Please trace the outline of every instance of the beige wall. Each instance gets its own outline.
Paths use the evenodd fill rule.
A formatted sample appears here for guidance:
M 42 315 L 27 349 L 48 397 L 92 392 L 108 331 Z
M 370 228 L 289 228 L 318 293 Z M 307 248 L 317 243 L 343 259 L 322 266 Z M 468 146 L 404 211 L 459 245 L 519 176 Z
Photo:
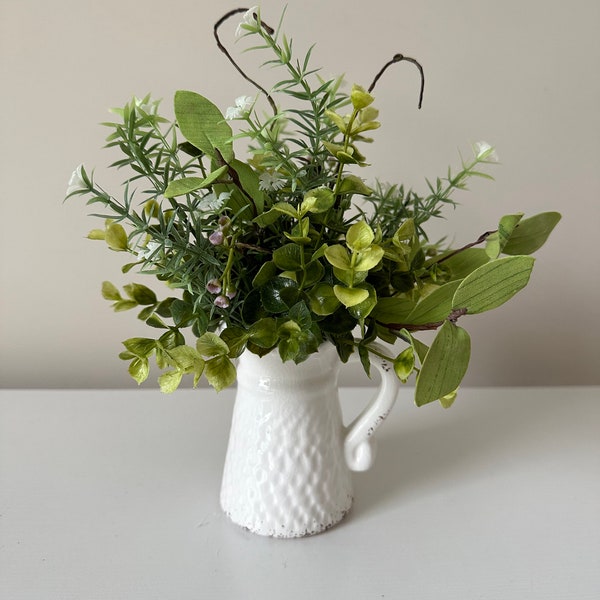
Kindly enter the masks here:
M 600 223 L 600 83 L 597 75 L 600 62 L 600 3 L 595 0 L 412 0 L 408 1 L 290 0 L 285 27 L 300 52 L 316 41 L 314 59 L 327 75 L 345 72 L 349 82 L 368 84 L 379 66 L 397 51 L 417 57 L 426 68 L 427 84 L 423 110 L 416 111 L 417 73 L 408 65 L 400 65 L 378 85 L 377 103 L 383 125 L 368 153 L 379 177 L 424 190 L 424 176 L 444 175 L 448 163 L 457 164 L 459 149 L 468 153 L 470 143 L 482 139 L 496 145 L 503 164 L 495 170 L 496 183 L 475 182 L 447 223 L 456 228 L 456 242 L 468 242 L 494 225 L 503 213 L 560 210 L 565 216 L 549 245 L 539 252 L 531 284 L 518 298 L 495 312 L 464 322 L 472 335 L 474 355 L 466 382 L 471 385 L 560 384 L 600 384 L 598 343 L 600 292 L 597 240 Z M 5 387 L 117 387 L 134 385 L 118 357 L 121 339 L 147 333 L 132 313 L 114 315 L 99 293 L 100 281 L 128 282 L 119 272 L 123 257 L 83 238 L 96 223 L 78 202 L 61 203 L 71 171 L 82 161 L 109 188 L 119 177 L 106 173 L 107 153 L 100 150 L 106 132 L 97 124 L 108 118 L 107 107 L 121 105 L 131 96 L 152 92 L 170 110 L 172 93 L 180 88 L 200 91 L 224 109 L 239 95 L 252 92 L 214 47 L 211 27 L 224 11 L 239 5 L 201 0 L 101 0 L 0 0 L 1 85 L 0 106 L 1 253 L 0 258 L 0 386 Z M 262 5 L 264 19 L 276 22 L 283 3 L 267 0 Z

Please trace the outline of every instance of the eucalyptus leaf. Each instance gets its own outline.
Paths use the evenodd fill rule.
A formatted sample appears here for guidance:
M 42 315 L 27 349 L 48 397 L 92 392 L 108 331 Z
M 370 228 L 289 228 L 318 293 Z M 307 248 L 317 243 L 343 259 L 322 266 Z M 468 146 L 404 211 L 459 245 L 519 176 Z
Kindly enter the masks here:
M 335 244 L 326 248 L 324 253 L 327 260 L 331 265 L 340 269 L 347 270 L 351 269 L 350 257 L 346 248 L 339 244 Z
M 346 234 L 346 244 L 352 251 L 360 252 L 368 250 L 373 242 L 375 236 L 373 231 L 366 222 L 360 221 L 350 226 Z
M 317 315 L 324 316 L 334 313 L 340 305 L 340 302 L 334 293 L 333 286 L 324 282 L 316 285 L 309 291 L 308 296 L 311 310 Z
M 118 223 L 111 223 L 106 227 L 105 234 L 105 240 L 107 244 L 112 250 L 119 251 L 126 251 L 128 248 L 127 235 L 123 226 Z
M 348 310 L 352 316 L 359 320 L 362 320 L 367 318 L 377 303 L 377 296 L 375 288 L 368 284 L 364 284 L 363 288 L 367 290 L 368 296 L 363 300 L 357 304 L 348 307 Z
M 332 208 L 335 202 L 335 197 L 333 193 L 329 188 L 322 187 L 320 188 L 314 189 L 306 193 L 300 208 L 312 213 L 318 214 L 327 212 L 331 208 Z
M 369 296 L 369 292 L 367 289 L 359 288 L 350 288 L 339 285 L 334 285 L 333 290 L 336 297 L 344 306 L 349 307 L 355 306 L 366 300 Z
M 358 253 L 358 258 L 355 263 L 355 269 L 358 271 L 369 271 L 378 265 L 383 257 L 384 249 L 377 245 L 372 245 L 367 249 Z

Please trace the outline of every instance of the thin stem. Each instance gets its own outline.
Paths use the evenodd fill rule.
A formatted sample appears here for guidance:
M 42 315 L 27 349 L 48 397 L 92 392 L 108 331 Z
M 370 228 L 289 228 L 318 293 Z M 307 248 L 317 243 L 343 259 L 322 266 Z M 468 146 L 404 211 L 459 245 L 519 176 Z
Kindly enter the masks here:
M 218 32 L 219 27 L 228 19 L 237 14 L 247 12 L 249 8 L 237 8 L 228 12 L 217 21 L 214 26 L 214 36 L 219 50 L 224 53 L 227 58 L 244 79 L 246 80 L 254 86 L 265 95 L 273 111 L 275 117 L 278 113 L 276 105 L 271 95 L 259 84 L 248 76 L 232 57 L 230 53 L 222 43 L 219 37 Z M 271 35 L 275 32 L 273 29 L 261 20 L 260 22 L 260 26 Z M 258 23 L 258 15 L 254 14 L 255 19 Z
M 492 234 L 498 231 L 496 230 L 484 232 L 477 240 L 457 249 L 441 258 L 432 264 L 440 264 L 445 261 L 453 257 L 461 252 L 481 243 L 482 243 Z
M 418 68 L 421 78 L 421 84 L 419 97 L 418 108 L 421 109 L 423 98 L 425 81 L 423 68 L 419 62 L 413 58 L 407 57 L 402 54 L 398 53 L 389 61 L 385 64 L 375 77 L 368 90 L 369 93 L 372 92 L 380 78 L 389 67 L 394 64 L 403 61 L 413 63 Z

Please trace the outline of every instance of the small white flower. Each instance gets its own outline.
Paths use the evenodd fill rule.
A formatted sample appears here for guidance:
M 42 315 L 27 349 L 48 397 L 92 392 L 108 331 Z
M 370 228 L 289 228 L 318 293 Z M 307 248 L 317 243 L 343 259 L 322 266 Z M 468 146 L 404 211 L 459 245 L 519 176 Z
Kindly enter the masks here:
M 225 116 L 226 120 L 230 120 L 244 118 L 248 113 L 251 107 L 254 102 L 254 98 L 247 96 L 240 96 L 235 99 L 235 106 L 227 108 Z
M 231 194 L 230 192 L 223 192 L 218 195 L 218 197 L 212 192 L 202 198 L 198 205 L 198 209 L 203 212 L 218 212 L 229 198 L 230 198 Z
M 137 254 L 138 258 L 154 263 L 155 263 L 165 256 L 165 250 L 172 247 L 171 241 L 167 240 L 163 243 L 151 240 L 144 246 L 139 246 L 137 249 Z
M 146 245 L 138 250 L 137 255 L 139 259 L 148 260 L 152 257 L 152 259 L 156 259 L 156 255 L 157 251 L 161 248 L 161 243 L 154 241 L 149 241 Z
M 83 165 L 80 164 L 73 172 L 70 178 L 68 183 L 68 187 L 66 193 L 66 197 L 80 190 L 88 189 L 84 181 L 82 174 Z
M 147 115 L 151 115 L 156 114 L 157 110 L 157 102 L 147 101 L 149 102 L 144 102 L 145 99 L 141 99 L 134 96 L 134 103 L 135 107 Z
M 258 11 L 258 6 L 254 6 L 245 12 L 243 16 L 241 21 L 237 27 L 235 33 L 235 37 L 238 38 L 242 36 L 242 35 L 249 30 L 245 26 L 254 27 L 257 22 L 255 15 Z
M 474 147 L 475 157 L 479 160 L 484 160 L 488 162 L 498 162 L 499 160 L 498 156 L 496 152 L 491 145 L 484 141 L 474 143 Z
M 280 177 L 278 173 L 273 171 L 265 171 L 260 174 L 259 179 L 259 189 L 265 191 L 277 191 L 284 187 L 286 183 L 284 179 Z

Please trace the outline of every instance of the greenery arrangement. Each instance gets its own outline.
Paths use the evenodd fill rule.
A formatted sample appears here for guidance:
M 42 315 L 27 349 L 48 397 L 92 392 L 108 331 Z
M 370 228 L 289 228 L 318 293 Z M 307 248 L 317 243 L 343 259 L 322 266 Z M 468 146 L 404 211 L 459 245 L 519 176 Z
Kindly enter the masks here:
M 342 362 L 357 351 L 368 374 L 371 354 L 382 355 L 372 342 L 403 343 L 400 353 L 386 357 L 403 383 L 416 374 L 415 399 L 417 406 L 438 400 L 449 407 L 468 366 L 471 340 L 458 319 L 501 306 L 528 283 L 534 260 L 529 255 L 541 247 L 561 216 L 551 211 L 526 218 L 521 214 L 503 215 L 497 227 L 463 248 L 449 248 L 428 239 L 425 224 L 454 203 L 452 192 L 465 189 L 469 177 L 491 177 L 481 169 L 497 161 L 494 149 L 484 142 L 475 144 L 473 156 L 445 177 L 427 182 L 428 192 L 423 196 L 398 184 L 367 184 L 356 174 L 366 163 L 363 147 L 372 141 L 365 134 L 380 127 L 372 93 L 380 76 L 394 63 L 409 62 L 420 70 L 423 91 L 423 71 L 417 60 L 397 54 L 381 69 L 368 89 L 354 84 L 349 93 L 342 91 L 341 79 L 323 80 L 311 65 L 311 49 L 300 60 L 294 57 L 291 40 L 262 21 L 258 7 L 230 11 L 213 27 L 217 45 L 245 79 L 258 89 L 257 97 L 241 96 L 224 114 L 208 99 L 193 91 L 177 91 L 174 100 L 175 122 L 159 116 L 159 102 L 146 95 L 112 111 L 118 119 L 106 125 L 110 130 L 106 146 L 120 149 L 122 158 L 110 166 L 128 170 L 120 200 L 103 189 L 82 165 L 73 173 L 67 193 L 103 207 L 95 216 L 104 220 L 104 228 L 91 230 L 90 239 L 104 240 L 110 249 L 134 256 L 122 269 L 152 275 L 180 293 L 161 299 L 147 286 L 132 282 L 121 291 L 104 281 L 101 292 L 117 311 L 141 308 L 139 315 L 158 335 L 126 339 L 121 358 L 129 362 L 129 373 L 139 384 L 148 377 L 152 356 L 163 372 L 158 379 L 162 391 L 173 392 L 186 374 L 197 384 L 203 375 L 217 391 L 236 381 L 235 359 L 245 350 L 261 355 L 277 351 L 284 361 L 302 362 L 324 342 L 334 343 Z M 259 40 L 251 50 L 271 53 L 265 65 L 282 70 L 283 78 L 268 93 L 239 67 L 221 41 L 218 31 L 225 20 L 244 12 L 235 36 Z M 233 148 L 241 140 L 247 140 L 247 160 L 238 159 Z M 425 330 L 438 330 L 430 347 L 415 336 Z M 262 98 L 268 103 L 267 114 L 257 106 Z M 287 100 L 289 107 L 280 106 L 278 99 Z M 235 135 L 229 121 L 239 126 Z

